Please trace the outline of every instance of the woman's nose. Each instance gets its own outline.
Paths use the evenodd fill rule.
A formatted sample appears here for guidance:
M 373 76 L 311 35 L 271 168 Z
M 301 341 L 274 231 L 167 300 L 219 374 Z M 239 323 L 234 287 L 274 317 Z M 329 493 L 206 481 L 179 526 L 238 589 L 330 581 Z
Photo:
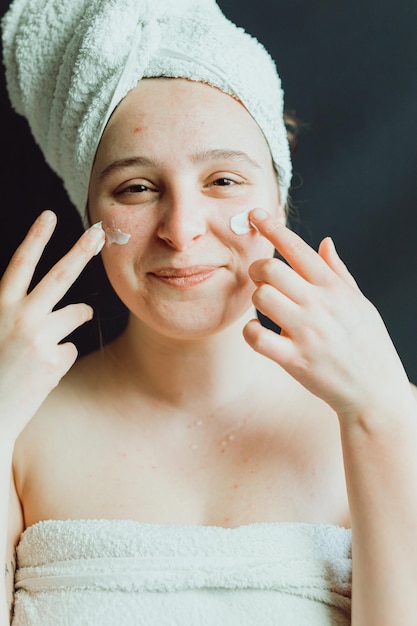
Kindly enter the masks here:
M 185 250 L 193 245 L 195 241 L 205 234 L 207 229 L 206 217 L 201 198 L 197 199 L 196 197 L 189 194 L 182 194 L 174 197 L 166 198 L 161 209 L 161 215 L 157 233 L 159 238 L 166 242 L 169 246 L 179 251 Z

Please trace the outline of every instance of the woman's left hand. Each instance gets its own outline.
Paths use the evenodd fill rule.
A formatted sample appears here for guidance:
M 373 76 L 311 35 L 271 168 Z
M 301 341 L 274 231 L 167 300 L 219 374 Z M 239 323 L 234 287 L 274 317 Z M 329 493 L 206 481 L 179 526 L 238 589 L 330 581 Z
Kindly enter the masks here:
M 401 394 L 410 394 L 407 376 L 379 313 L 360 291 L 355 281 L 338 255 L 330 238 L 323 239 L 317 253 L 297 235 L 272 216 L 256 209 L 249 214 L 250 222 L 275 246 L 287 263 L 276 258 L 256 260 L 251 266 L 249 273 L 256 286 L 252 301 L 257 309 L 282 328 L 281 335 L 264 327 L 256 320 L 251 321 L 244 327 L 244 338 L 254 349 L 275 361 L 308 390 L 328 403 L 339 415 L 347 418 L 360 415 L 379 407 L 396 406 Z

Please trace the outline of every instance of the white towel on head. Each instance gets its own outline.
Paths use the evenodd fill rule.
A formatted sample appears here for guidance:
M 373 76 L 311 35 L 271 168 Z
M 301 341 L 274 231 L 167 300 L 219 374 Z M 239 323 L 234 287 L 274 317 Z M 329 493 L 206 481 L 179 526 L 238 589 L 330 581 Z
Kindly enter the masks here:
M 283 94 L 274 61 L 259 42 L 225 17 L 214 0 L 70 0 L 14 0 L 3 20 L 3 52 L 9 95 L 15 110 L 27 118 L 33 134 L 50 166 L 62 179 L 69 195 L 84 220 L 89 178 L 94 157 L 101 135 L 114 108 L 142 77 L 168 76 L 206 82 L 239 99 L 256 121 L 267 139 L 274 163 L 280 176 L 281 200 L 285 203 L 291 178 L 290 154 L 283 117 Z
M 230 529 L 211 526 L 184 526 L 149 524 L 119 520 L 42 521 L 24 531 L 17 549 L 17 564 L 14 626 L 279 626 L 348 626 L 350 621 L 351 559 L 351 532 L 337 526 L 285 523 L 252 524 Z

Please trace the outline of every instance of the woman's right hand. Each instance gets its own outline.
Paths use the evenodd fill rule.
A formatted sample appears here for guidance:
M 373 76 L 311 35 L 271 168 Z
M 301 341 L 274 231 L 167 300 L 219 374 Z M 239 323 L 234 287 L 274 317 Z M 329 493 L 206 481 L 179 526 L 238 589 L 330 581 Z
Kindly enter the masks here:
M 56 215 L 48 209 L 39 216 L 14 254 L 0 282 L 0 425 L 1 439 L 14 442 L 20 433 L 58 382 L 74 363 L 78 354 L 75 345 L 69 342 L 60 343 L 78 327 L 92 318 L 93 312 L 90 306 L 83 303 L 71 304 L 57 310 L 53 310 L 91 259 L 98 251 L 104 242 L 104 233 L 101 228 L 92 227 L 85 232 L 71 249 L 42 279 L 28 294 L 28 290 L 37 264 L 56 226 Z

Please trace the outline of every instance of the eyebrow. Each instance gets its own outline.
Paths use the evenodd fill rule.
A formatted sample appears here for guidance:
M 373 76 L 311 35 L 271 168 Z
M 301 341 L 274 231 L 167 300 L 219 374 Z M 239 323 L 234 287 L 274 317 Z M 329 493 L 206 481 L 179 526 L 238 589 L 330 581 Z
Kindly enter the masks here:
M 225 149 L 213 149 L 193 154 L 190 159 L 192 163 L 197 164 L 213 161 L 229 160 L 237 162 L 245 163 L 257 169 L 261 169 L 260 165 L 244 151 Z M 156 167 L 161 165 L 160 161 L 153 158 L 141 156 L 135 156 L 114 161 L 104 168 L 99 175 L 99 180 L 102 181 L 118 171 L 131 167 Z
M 194 163 L 201 163 L 209 161 L 222 160 L 228 160 L 245 163 L 258 169 L 261 169 L 260 165 L 251 157 L 246 152 L 237 150 L 225 149 L 211 149 L 213 150 L 204 151 L 196 154 L 191 157 L 191 161 Z
M 99 180 L 102 181 L 118 171 L 131 167 L 136 166 L 149 167 L 157 165 L 157 160 L 146 157 L 140 156 L 135 156 L 114 161 L 104 168 L 99 175 Z

